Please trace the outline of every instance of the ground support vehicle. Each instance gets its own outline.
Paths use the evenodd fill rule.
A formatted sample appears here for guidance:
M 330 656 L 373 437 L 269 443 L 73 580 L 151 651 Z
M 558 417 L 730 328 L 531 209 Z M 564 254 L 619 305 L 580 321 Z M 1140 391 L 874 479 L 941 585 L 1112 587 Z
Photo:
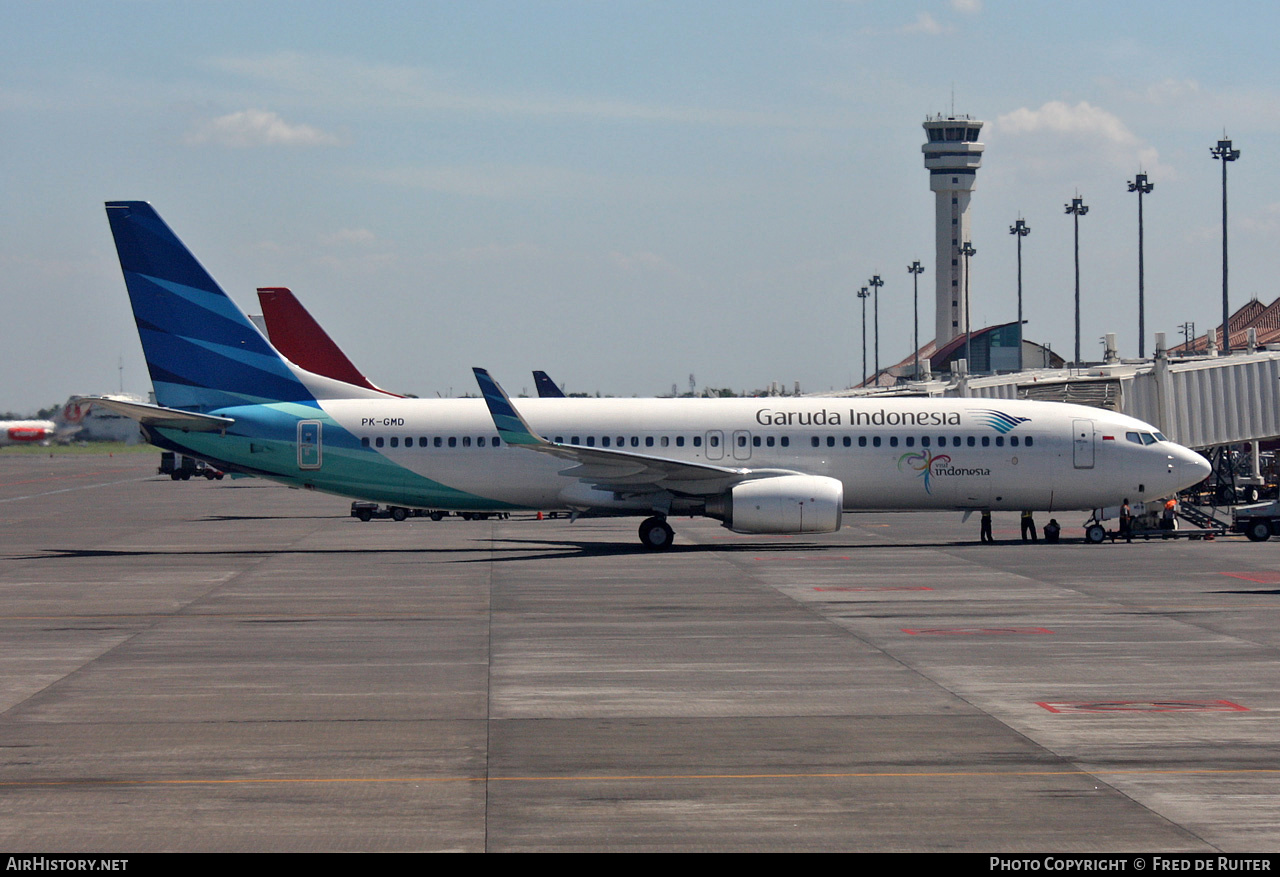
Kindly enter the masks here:
M 1280 534 L 1280 502 L 1272 501 L 1236 507 L 1232 513 L 1232 531 L 1245 534 L 1251 541 L 1259 542 L 1266 541 L 1273 535 Z
M 189 480 L 193 475 L 198 477 L 202 476 L 208 480 L 220 480 L 225 476 L 222 471 L 196 458 L 171 452 L 163 452 L 157 474 L 168 475 L 173 480 Z

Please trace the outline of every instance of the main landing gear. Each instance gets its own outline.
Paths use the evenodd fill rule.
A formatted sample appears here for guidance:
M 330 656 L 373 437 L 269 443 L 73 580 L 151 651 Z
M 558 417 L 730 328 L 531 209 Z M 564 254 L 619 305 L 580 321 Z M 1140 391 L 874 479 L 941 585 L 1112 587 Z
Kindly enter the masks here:
M 648 550 L 665 550 L 671 547 L 674 539 L 674 531 L 662 516 L 653 516 L 642 522 L 639 528 L 639 536 L 642 543 Z

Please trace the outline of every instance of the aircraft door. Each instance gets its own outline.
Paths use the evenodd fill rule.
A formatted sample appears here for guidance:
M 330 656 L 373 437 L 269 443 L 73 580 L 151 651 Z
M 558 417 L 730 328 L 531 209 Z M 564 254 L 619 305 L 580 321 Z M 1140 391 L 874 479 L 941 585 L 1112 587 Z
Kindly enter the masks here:
M 315 470 L 321 468 L 322 460 L 322 429 L 320 421 L 300 421 L 297 427 L 298 469 L 307 470 Z
M 716 430 L 712 430 L 705 433 L 705 455 L 708 460 L 718 460 L 723 458 L 724 454 L 724 435 L 722 431 Z
M 741 430 L 733 431 L 732 438 L 732 454 L 734 459 L 739 460 L 749 460 L 751 456 L 751 435 L 749 431 Z
M 1074 467 L 1078 469 L 1093 469 L 1095 461 L 1095 444 L 1094 421 L 1086 419 L 1078 419 L 1073 421 L 1073 455 Z

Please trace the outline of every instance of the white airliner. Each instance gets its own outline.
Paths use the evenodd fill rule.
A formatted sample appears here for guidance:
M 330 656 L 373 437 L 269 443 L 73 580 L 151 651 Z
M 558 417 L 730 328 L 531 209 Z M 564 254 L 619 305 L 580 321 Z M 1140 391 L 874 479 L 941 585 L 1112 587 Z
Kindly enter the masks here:
M 0 446 L 40 444 L 46 445 L 55 440 L 65 441 L 79 431 L 81 422 L 90 407 L 69 401 L 54 420 L 12 420 L 0 421 Z
M 668 548 L 674 536 L 668 515 L 707 515 L 738 532 L 774 534 L 823 533 L 839 529 L 843 511 L 861 509 L 928 509 L 1087 510 L 1167 496 L 1206 477 L 1210 465 L 1196 453 L 1167 440 L 1148 424 L 1105 410 L 1055 403 L 969 399 L 884 398 L 696 399 L 522 399 L 514 403 L 484 369 L 474 369 L 484 399 L 400 399 L 307 372 L 279 355 L 146 202 L 108 202 L 108 214 L 159 406 L 100 401 L 139 420 L 151 443 L 210 461 L 222 469 L 270 478 L 283 483 L 400 506 L 471 511 L 563 509 L 576 513 L 641 516 L 640 539 L 650 549 Z

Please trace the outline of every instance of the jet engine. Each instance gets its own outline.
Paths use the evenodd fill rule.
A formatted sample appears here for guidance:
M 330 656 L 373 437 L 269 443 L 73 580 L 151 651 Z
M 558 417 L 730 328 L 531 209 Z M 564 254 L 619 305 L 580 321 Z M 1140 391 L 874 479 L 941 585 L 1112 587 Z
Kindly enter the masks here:
M 822 476 L 787 475 L 747 481 L 736 485 L 726 493 L 707 501 L 706 515 L 723 521 L 726 527 L 737 532 L 782 534 L 834 532 L 840 528 L 843 502 L 843 485 L 838 479 Z

